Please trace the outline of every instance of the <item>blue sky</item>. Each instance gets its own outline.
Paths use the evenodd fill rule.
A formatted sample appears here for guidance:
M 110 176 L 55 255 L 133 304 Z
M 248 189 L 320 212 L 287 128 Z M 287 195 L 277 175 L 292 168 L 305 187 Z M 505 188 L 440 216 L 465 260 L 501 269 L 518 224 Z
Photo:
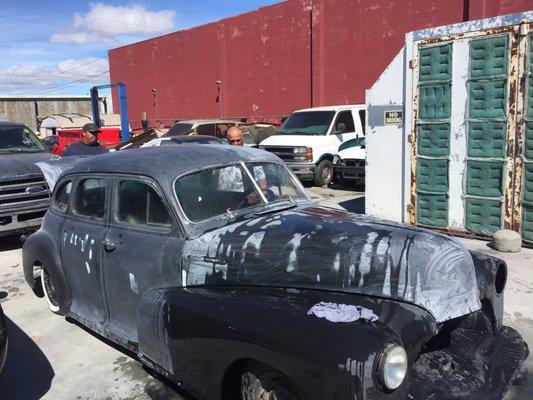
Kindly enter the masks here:
M 0 17 L 0 94 L 35 95 L 76 94 L 87 94 L 91 86 L 108 82 L 107 49 L 113 48 L 170 32 L 192 27 L 280 2 L 280 0 L 262 0 L 230 1 L 210 0 L 182 1 L 161 0 L 140 2 L 136 1 L 103 1 L 59 0 L 55 1 L 29 0 L 2 0 L 2 10 Z

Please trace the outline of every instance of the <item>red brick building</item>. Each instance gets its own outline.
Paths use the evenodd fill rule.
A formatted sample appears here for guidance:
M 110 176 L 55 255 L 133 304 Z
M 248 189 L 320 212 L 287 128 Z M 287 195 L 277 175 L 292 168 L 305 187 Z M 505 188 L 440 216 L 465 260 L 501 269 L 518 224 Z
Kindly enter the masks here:
M 118 48 L 109 51 L 111 82 L 124 82 L 127 86 L 130 121 L 134 128 L 140 127 L 141 113 L 145 111 L 153 124 L 158 120 L 169 126 L 175 119 L 224 117 L 274 120 L 299 108 L 324 105 L 364 102 L 364 94 L 402 47 L 406 32 L 426 28 L 524 11 L 531 8 L 531 0 L 292 0 L 226 19 Z

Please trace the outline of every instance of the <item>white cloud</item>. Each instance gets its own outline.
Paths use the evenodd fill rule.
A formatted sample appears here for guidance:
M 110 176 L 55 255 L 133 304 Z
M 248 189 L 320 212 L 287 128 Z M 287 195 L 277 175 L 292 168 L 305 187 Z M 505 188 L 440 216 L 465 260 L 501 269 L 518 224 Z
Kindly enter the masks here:
M 63 60 L 51 65 L 20 64 L 3 69 L 0 69 L 0 90 L 4 90 L 11 91 L 16 90 L 22 92 L 46 88 L 52 86 L 67 84 L 74 81 L 83 80 L 80 84 L 89 86 L 95 84 L 109 82 L 108 65 L 107 60 L 99 58 L 86 58 L 82 59 L 69 59 Z M 59 87 L 57 91 L 61 91 Z
M 139 35 L 144 36 L 160 34 L 172 31 L 175 27 L 176 12 L 169 10 L 151 11 L 142 5 L 134 4 L 123 6 L 116 6 L 99 3 L 91 3 L 89 12 L 74 14 L 71 31 L 54 33 L 51 38 L 51 42 L 72 43 L 102 42 L 107 43 L 117 42 L 119 36 L 128 36 Z

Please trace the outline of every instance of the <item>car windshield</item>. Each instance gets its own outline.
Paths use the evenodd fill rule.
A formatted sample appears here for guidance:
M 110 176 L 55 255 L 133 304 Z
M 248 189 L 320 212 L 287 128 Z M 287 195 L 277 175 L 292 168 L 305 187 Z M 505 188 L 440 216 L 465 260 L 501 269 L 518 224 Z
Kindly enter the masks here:
M 193 124 L 187 123 L 177 123 L 171 127 L 168 132 L 167 132 L 162 136 L 165 137 L 181 135 L 187 135 L 191 133 L 192 132 Z
M 199 222 L 219 216 L 233 217 L 234 212 L 254 207 L 256 212 L 269 211 L 272 204 L 285 202 L 294 203 L 298 200 L 306 200 L 307 198 L 301 187 L 297 184 L 285 166 L 281 164 L 265 162 L 241 164 L 207 169 L 181 177 L 175 183 L 175 192 L 178 200 L 187 218 L 193 222 Z
M 0 126 L 0 153 L 17 152 L 43 152 L 45 149 L 39 140 L 31 130 L 25 126 L 12 125 L 8 126 Z
M 310 111 L 308 112 L 298 112 L 291 115 L 284 123 L 280 129 L 279 134 L 302 135 L 325 135 L 330 125 L 335 114 L 333 111 Z

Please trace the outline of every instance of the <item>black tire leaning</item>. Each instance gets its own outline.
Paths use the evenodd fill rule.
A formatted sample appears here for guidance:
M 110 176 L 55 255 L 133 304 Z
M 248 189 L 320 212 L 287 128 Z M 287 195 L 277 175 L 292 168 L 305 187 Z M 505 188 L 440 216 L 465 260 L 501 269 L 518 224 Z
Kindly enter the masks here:
M 241 376 L 241 385 L 240 390 L 241 396 L 241 400 L 299 400 L 288 379 L 283 376 L 279 373 L 273 370 L 258 364 L 253 364 L 246 368 Z
M 333 177 L 333 163 L 329 160 L 326 159 L 321 161 L 318 165 L 315 170 L 314 183 L 316 186 L 321 187 L 328 185 L 331 181 Z

